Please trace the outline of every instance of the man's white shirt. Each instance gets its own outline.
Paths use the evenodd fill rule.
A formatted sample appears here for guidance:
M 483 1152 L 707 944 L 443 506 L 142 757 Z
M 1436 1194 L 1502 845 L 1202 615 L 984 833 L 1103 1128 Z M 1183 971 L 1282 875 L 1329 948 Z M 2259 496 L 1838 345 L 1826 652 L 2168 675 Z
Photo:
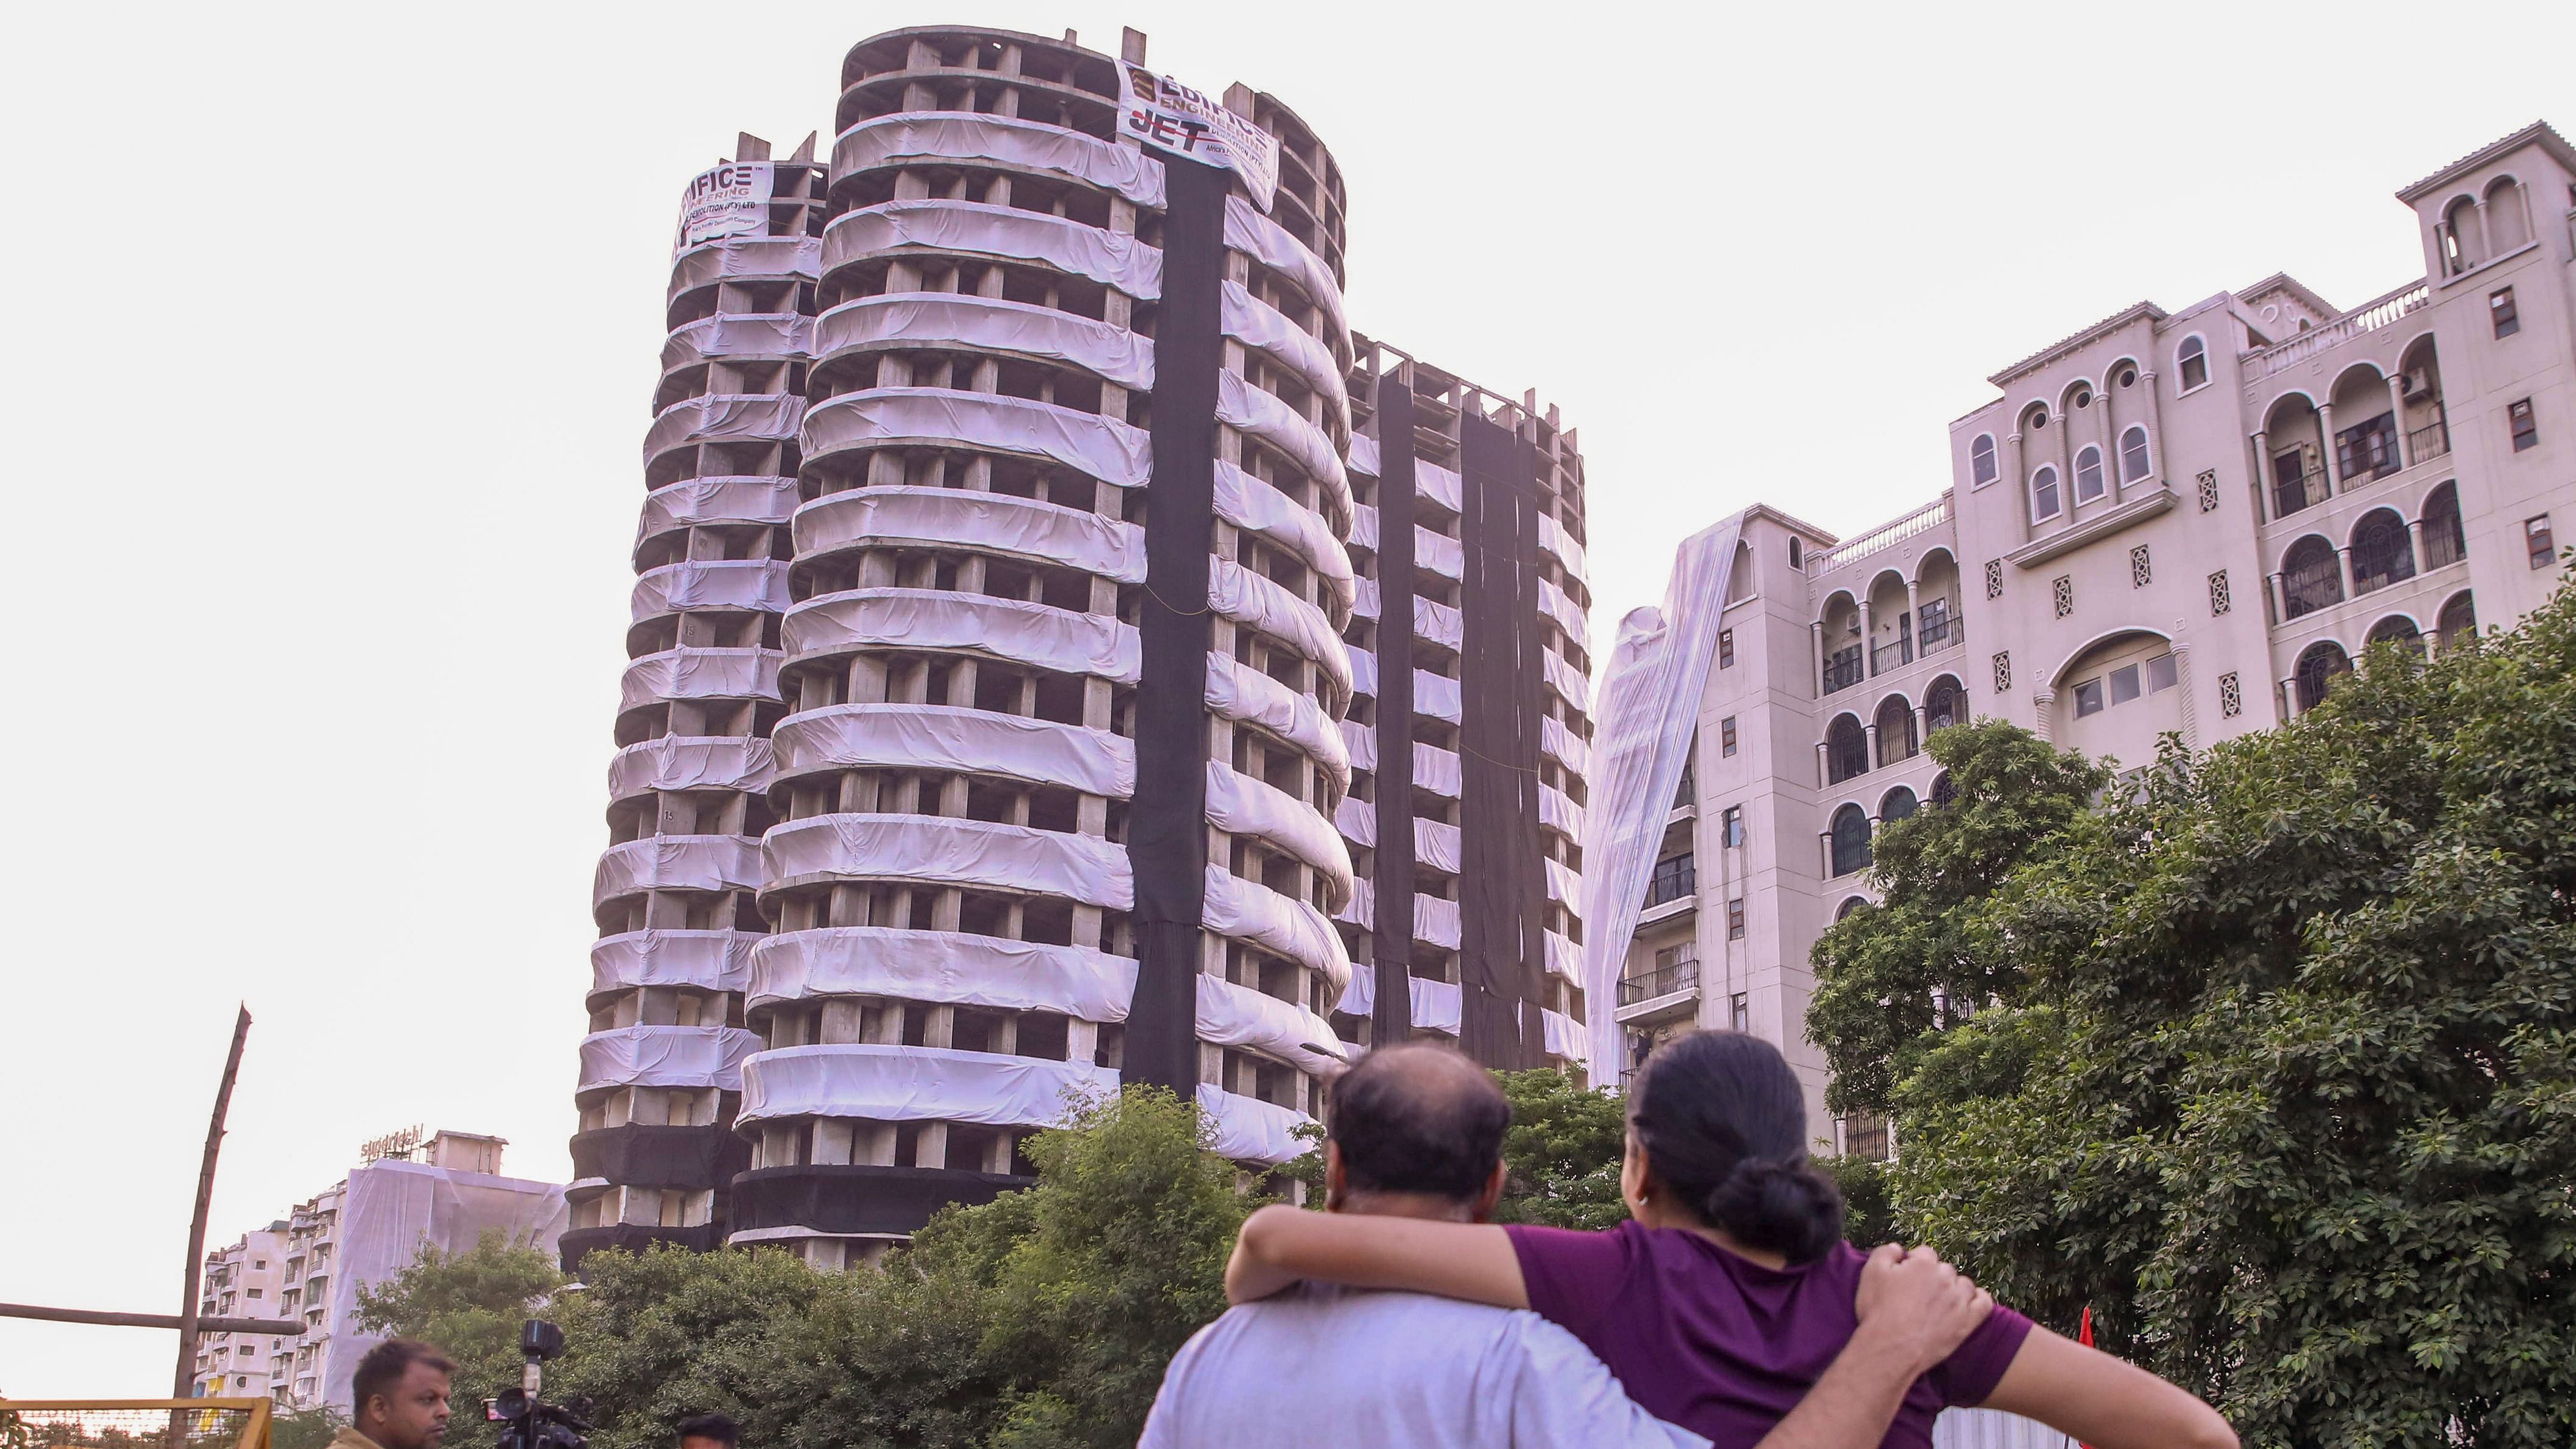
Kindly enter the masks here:
M 1534 1314 L 1411 1293 L 1359 1291 L 1307 1284 L 1261 1302 L 1233 1308 L 1191 1338 L 1174 1358 L 1140 1440 L 1139 1449 L 1266 1449 L 1270 1446 L 1423 1446 L 1427 1449 L 1501 1449 L 1506 1446 L 1632 1446 L 1636 1449 L 1707 1449 L 1708 1440 L 1655 1418 L 1630 1400 L 1600 1361 L 1571 1334 Z

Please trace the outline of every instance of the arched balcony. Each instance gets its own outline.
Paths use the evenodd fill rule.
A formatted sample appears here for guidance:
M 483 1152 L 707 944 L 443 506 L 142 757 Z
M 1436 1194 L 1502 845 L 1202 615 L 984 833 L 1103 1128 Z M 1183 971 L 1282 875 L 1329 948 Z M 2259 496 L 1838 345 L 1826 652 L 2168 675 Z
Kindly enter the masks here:
M 2340 645 L 2330 640 L 2322 640 L 2310 646 L 2301 655 L 2294 669 L 2294 687 L 2298 711 L 2303 714 L 2321 705 L 2329 693 L 2331 682 L 2336 676 L 2352 672 L 2351 660 Z
M 2309 399 L 2301 394 L 2290 394 L 2275 403 L 2267 416 L 2264 431 L 2257 436 L 2264 450 L 2264 462 L 2274 518 L 2285 517 L 2326 501 L 2330 494 L 2325 469 L 2321 414 Z
M 2414 576 L 2417 571 L 2408 526 L 2394 510 L 2381 508 L 2364 515 L 2354 527 L 2351 537 L 2351 560 L 2355 595 L 2370 593 Z
M 2450 450 L 2437 349 L 2433 337 L 2429 334 L 2415 341 L 2403 355 L 2397 380 L 2399 423 L 2404 435 L 2406 461 L 2411 465 L 2448 454 Z
M 1919 800 L 1909 787 L 1897 786 L 1886 793 L 1880 802 L 1879 817 L 1882 824 L 1908 818 L 1915 814 L 1919 807 Z
M 1866 677 L 1861 611 L 1857 602 L 1847 593 L 1839 592 L 1828 601 L 1821 619 L 1823 658 L 1821 692 L 1828 695 L 1857 684 Z
M 2424 637 L 2412 619 L 2404 615 L 2391 615 L 2374 624 L 2365 639 L 2365 648 L 2385 643 L 2393 644 L 2421 658 L 2425 650 Z
M 2460 562 L 2465 556 L 2465 537 L 2456 483 L 2447 481 L 2434 488 L 2426 497 L 2421 514 L 2424 559 L 2423 568 L 2429 571 Z
M 1835 878 L 1856 873 L 1870 867 L 1873 862 L 1871 846 L 1871 822 L 1858 804 L 1845 804 L 1833 815 L 1829 831 L 1829 852 L 1831 873 Z
M 2403 465 L 2395 398 L 2386 377 L 2375 367 L 2365 364 L 2348 369 L 2337 381 L 2332 394 L 2336 481 L 2344 488 L 2398 472 Z
M 1865 729 L 1856 716 L 1846 713 L 1837 717 L 1828 728 L 1826 742 L 1827 782 L 1832 784 L 1867 773 L 1870 768 L 1868 743 Z
M 1918 750 L 1913 711 L 1902 697 L 1893 695 L 1882 701 L 1876 713 L 1876 765 L 1882 768 L 1898 764 L 1914 756 Z
M 2436 634 L 2438 647 L 2446 653 L 2458 642 L 2476 638 L 2477 624 L 2472 596 L 2469 590 L 2461 590 L 2446 601 L 2437 619 Z
M 2294 619 L 2344 601 L 2340 567 L 2334 547 L 2321 535 L 2309 535 L 2297 541 L 2284 556 L 2281 574 L 2284 616 Z
M 1943 770 L 1934 776 L 1927 801 L 1932 808 L 1942 808 L 1957 800 L 1957 792 L 1948 770 Z

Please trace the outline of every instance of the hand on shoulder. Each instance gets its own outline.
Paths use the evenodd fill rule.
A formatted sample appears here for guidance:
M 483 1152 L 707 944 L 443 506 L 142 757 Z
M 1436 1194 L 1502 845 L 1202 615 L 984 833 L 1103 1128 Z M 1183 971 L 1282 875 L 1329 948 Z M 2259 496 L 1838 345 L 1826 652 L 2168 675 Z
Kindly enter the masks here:
M 1908 1248 L 1887 1243 L 1870 1252 L 1861 1272 L 1854 1305 L 1860 1323 L 1853 1340 L 1856 1345 L 1866 1342 L 1872 1352 L 1901 1356 L 1911 1362 L 1917 1375 L 1942 1363 L 1993 1312 L 1993 1297 L 1927 1247 Z

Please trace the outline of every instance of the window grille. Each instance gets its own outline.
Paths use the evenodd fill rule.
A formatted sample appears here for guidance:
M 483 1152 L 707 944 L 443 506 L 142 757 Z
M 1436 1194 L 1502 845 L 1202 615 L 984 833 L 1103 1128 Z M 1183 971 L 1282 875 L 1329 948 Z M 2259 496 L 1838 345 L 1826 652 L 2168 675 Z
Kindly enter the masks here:
M 2000 598 L 2003 592 L 2003 583 L 2002 562 L 1998 560 L 1990 560 L 1984 565 L 1985 595 L 1988 599 Z
M 1993 690 L 1998 693 L 2007 692 L 2011 687 L 2012 677 L 2009 651 L 1995 653 L 1992 657 Z
M 2224 717 L 2235 717 L 2241 714 L 2242 698 L 2238 674 L 2232 671 L 2221 674 L 2218 679 L 2218 686 L 2221 712 Z
M 2197 493 L 2200 512 L 2212 512 L 2217 509 L 2219 501 L 2217 476 L 2215 470 L 2204 470 L 2197 475 Z
M 2071 575 L 2060 575 L 2051 582 L 2055 616 L 2062 619 L 2072 614 L 2073 606 Z
M 2149 546 L 2142 544 L 2132 548 L 2130 552 L 2130 564 L 2133 587 L 2142 588 L 2150 585 L 2152 578 Z
M 2231 611 L 2232 603 L 2228 574 L 2225 568 L 2208 575 L 2208 591 L 2210 612 L 2213 617 L 2224 615 Z

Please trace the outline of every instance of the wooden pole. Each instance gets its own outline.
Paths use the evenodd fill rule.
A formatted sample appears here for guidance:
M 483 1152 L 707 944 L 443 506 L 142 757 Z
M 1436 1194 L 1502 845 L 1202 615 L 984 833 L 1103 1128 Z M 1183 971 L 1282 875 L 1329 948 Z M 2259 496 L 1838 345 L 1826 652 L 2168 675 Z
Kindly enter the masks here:
M 193 1362 L 198 1340 L 198 1315 L 203 1249 L 216 1167 L 229 1104 L 252 1019 L 244 1003 L 239 1010 L 226 1063 L 214 1105 L 203 1155 L 187 1248 L 182 1305 L 178 1320 L 179 1341 L 173 1388 L 173 1397 L 188 1398 L 193 1387 Z
M 181 1318 L 167 1315 L 59 1308 L 0 1302 L 0 1317 L 83 1324 L 164 1329 L 176 1329 L 182 1326 Z M 306 1325 L 297 1320 L 230 1317 L 202 1317 L 196 1320 L 200 1331 L 274 1335 L 301 1335 Z

